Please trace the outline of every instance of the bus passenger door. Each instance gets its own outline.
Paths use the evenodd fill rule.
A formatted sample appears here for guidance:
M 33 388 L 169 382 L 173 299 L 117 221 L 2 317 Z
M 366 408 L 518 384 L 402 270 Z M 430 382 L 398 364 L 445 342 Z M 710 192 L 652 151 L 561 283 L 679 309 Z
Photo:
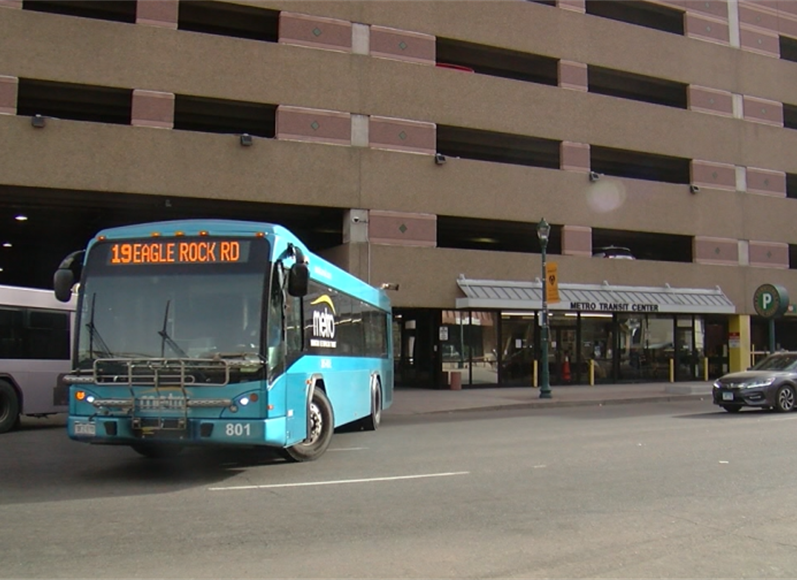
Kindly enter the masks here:
M 293 297 L 284 292 L 284 333 L 287 355 L 285 383 L 286 419 L 286 437 L 288 445 L 298 443 L 306 439 L 307 429 L 307 400 L 308 386 L 306 382 L 308 374 L 303 368 L 303 359 L 302 297 Z

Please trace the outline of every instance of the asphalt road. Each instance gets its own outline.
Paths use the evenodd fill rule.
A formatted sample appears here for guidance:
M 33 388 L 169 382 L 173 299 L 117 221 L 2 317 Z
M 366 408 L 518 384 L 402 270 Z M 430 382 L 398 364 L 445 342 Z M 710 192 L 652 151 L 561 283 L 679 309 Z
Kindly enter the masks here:
M 68 441 L 57 420 L 52 427 L 27 420 L 23 430 L 0 436 L 0 578 L 558 578 L 797 577 L 797 458 L 797 415 L 750 411 L 731 416 L 704 401 L 386 418 L 378 433 L 337 433 L 329 452 L 316 463 L 287 464 L 265 453 L 192 450 L 173 460 L 147 461 L 126 448 L 93 447 Z

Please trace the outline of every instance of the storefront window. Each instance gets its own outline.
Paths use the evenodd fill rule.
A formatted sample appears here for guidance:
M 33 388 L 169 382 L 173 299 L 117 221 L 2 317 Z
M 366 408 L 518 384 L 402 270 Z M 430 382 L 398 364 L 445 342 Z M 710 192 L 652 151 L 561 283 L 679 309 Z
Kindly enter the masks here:
M 578 371 L 577 366 L 578 353 L 577 342 L 577 313 L 569 313 L 553 312 L 549 314 L 550 329 L 549 372 L 551 384 L 556 385 L 570 384 L 574 382 Z
M 674 355 L 674 340 L 673 317 L 666 315 L 648 315 L 618 314 L 618 341 L 619 345 L 618 368 L 620 381 L 669 381 L 670 361 Z
M 440 343 L 442 351 L 442 367 L 444 372 L 461 372 L 462 384 L 498 384 L 497 359 L 497 315 L 493 312 L 469 311 L 444 311 Z
M 502 341 L 500 353 L 500 373 L 501 383 L 505 385 L 519 385 L 528 386 L 532 385 L 533 362 L 535 358 L 535 350 L 534 346 L 536 318 L 534 312 L 516 312 L 504 311 L 501 317 L 501 333 Z
M 497 359 L 497 316 L 496 312 L 476 311 L 470 311 L 470 323 L 465 334 L 466 342 L 466 349 L 469 355 L 470 377 L 470 384 L 476 385 L 493 384 L 498 384 Z
M 580 360 L 584 370 L 580 376 L 581 383 L 589 383 L 589 369 L 591 360 L 595 384 L 613 382 L 613 315 L 604 313 L 580 313 L 581 327 Z
M 668 381 L 670 372 L 669 367 L 674 353 L 673 322 L 672 315 L 649 315 L 646 319 L 644 338 L 643 376 L 646 380 L 655 381 Z

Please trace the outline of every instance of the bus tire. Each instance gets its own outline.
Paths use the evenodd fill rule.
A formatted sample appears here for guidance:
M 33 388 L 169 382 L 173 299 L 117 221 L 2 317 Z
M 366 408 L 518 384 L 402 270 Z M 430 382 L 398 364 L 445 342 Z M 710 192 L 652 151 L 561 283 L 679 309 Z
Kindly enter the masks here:
M 364 430 L 369 431 L 376 431 L 381 423 L 382 407 L 382 391 L 380 382 L 376 381 L 372 390 L 371 403 L 371 414 L 363 419 L 361 425 Z
M 310 433 L 305 441 L 284 449 L 285 458 L 293 462 L 302 462 L 315 460 L 321 456 L 329 446 L 334 430 L 334 417 L 332 407 L 324 391 L 315 387 L 308 411 L 310 415 Z
M 132 449 L 144 457 L 151 459 L 161 459 L 173 457 L 177 455 L 183 450 L 182 446 L 174 444 L 137 443 L 131 445 Z
M 6 381 L 0 380 L 0 433 L 5 433 L 19 426 L 20 419 L 20 402 L 16 390 Z

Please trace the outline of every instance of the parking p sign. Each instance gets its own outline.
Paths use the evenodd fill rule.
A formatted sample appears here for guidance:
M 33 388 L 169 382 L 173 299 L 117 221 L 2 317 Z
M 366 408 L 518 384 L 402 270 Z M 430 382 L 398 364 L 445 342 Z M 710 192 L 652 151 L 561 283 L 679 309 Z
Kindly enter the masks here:
M 753 299 L 756 313 L 762 317 L 767 318 L 773 318 L 781 315 L 785 313 L 789 305 L 788 293 L 784 287 L 772 284 L 763 284 L 756 289 Z

